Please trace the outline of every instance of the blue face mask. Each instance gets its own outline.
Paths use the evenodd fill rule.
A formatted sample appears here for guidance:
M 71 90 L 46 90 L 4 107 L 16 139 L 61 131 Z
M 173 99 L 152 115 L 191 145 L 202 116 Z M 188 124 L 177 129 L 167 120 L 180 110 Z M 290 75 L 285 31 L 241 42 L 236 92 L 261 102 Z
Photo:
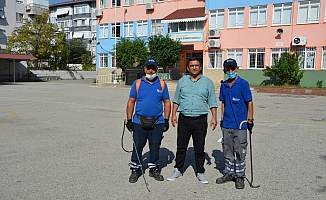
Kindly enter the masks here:
M 237 73 L 238 72 L 229 72 L 231 73 L 226 73 L 227 77 L 230 79 L 234 79 L 236 77 Z

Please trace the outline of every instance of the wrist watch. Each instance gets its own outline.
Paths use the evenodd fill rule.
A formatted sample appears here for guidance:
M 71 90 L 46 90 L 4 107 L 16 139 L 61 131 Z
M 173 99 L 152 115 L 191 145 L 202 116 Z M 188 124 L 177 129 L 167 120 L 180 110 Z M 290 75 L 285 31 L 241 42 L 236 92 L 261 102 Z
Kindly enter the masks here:
M 253 118 L 249 118 L 248 121 L 253 122 L 255 120 Z

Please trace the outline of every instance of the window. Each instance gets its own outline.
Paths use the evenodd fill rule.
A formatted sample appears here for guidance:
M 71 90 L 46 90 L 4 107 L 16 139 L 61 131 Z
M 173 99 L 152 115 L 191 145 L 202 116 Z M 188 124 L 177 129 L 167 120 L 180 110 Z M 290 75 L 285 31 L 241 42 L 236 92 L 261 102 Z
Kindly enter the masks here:
M 99 68 L 107 68 L 108 66 L 108 54 L 99 54 Z
M 144 1 L 148 2 L 145 0 L 137 0 L 137 4 L 144 4 L 146 2 Z
M 234 9 L 229 9 L 229 13 L 228 26 L 229 28 L 238 27 L 243 27 L 244 25 L 244 8 L 232 8 Z
M 265 49 L 249 49 L 249 68 L 264 68 L 264 61 L 265 53 Z
M 208 54 L 208 68 L 215 68 L 222 69 L 222 50 L 217 50 L 215 51 L 209 51 Z
M 111 67 L 117 67 L 116 64 L 116 60 L 114 55 L 111 55 Z
M 133 27 L 133 22 L 125 22 L 124 25 L 124 36 L 127 37 L 132 37 L 134 32 L 133 29 L 134 25 Z
M 99 8 L 108 8 L 108 0 L 99 0 Z
M 326 46 L 324 46 L 322 50 L 322 64 L 321 69 L 326 69 Z
M 292 18 L 292 3 L 287 3 L 283 4 L 275 4 L 274 6 L 273 21 L 273 25 L 280 25 L 287 24 L 291 24 Z
M 99 38 L 108 38 L 108 24 L 100 24 L 100 33 Z
M 134 4 L 134 0 L 124 0 L 124 5 L 133 5 Z
M 121 6 L 121 2 L 120 1 L 122 0 L 112 0 L 111 3 L 111 7 L 115 7 L 116 5 L 116 7 Z M 105 0 L 107 1 L 109 0 Z
M 86 5 L 82 6 L 76 6 L 74 9 L 74 14 L 77 14 L 90 13 L 89 9 L 90 8 Z
M 250 26 L 257 26 L 266 25 L 267 17 L 267 7 L 266 5 L 264 6 L 255 6 L 250 8 Z
M 24 15 L 21 13 L 16 13 L 16 21 L 19 22 L 23 22 L 24 18 Z
M 164 30 L 164 26 L 162 22 L 161 24 L 161 20 L 152 20 L 151 33 L 151 35 L 163 35 Z
M 137 24 L 137 36 L 147 36 L 147 30 L 148 24 L 147 26 L 147 21 L 138 21 Z
M 318 22 L 319 16 L 319 14 L 320 0 L 312 0 L 310 1 L 300 1 L 299 4 L 298 23 L 301 24 Z
M 152 0 L 152 2 L 164 2 L 164 0 Z
M 222 8 L 221 10 L 211 11 L 210 14 L 210 21 L 209 28 L 214 29 L 219 29 L 224 28 L 224 11 Z
M 275 64 L 275 59 L 278 60 L 279 60 L 282 54 L 282 53 L 287 52 L 289 52 L 289 48 L 272 48 L 271 55 L 271 66 L 274 66 Z
M 202 21 L 197 21 L 193 22 L 187 22 L 171 23 L 171 27 L 169 31 L 172 32 L 188 32 L 199 31 L 203 31 L 204 27 L 204 22 Z
M 301 55 L 300 56 L 302 59 L 302 65 L 300 67 L 303 69 L 315 69 L 316 55 L 316 47 L 307 47 L 305 48 L 298 48 L 297 47 L 296 52 Z
M 241 49 L 229 49 L 228 52 L 228 58 L 232 58 L 232 59 L 236 60 L 237 64 L 239 68 L 242 68 L 242 62 L 243 50 Z
M 114 24 L 111 24 L 111 37 L 120 37 L 120 24 L 118 23 Z

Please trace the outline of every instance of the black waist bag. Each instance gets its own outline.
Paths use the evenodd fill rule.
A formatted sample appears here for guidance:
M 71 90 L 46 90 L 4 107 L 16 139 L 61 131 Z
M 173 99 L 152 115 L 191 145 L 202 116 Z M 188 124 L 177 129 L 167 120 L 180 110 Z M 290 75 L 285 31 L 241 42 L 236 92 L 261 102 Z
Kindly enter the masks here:
M 145 116 L 137 115 L 137 117 L 140 122 L 142 128 L 147 129 L 153 129 L 155 125 L 159 118 L 159 116 L 157 117 L 149 117 Z

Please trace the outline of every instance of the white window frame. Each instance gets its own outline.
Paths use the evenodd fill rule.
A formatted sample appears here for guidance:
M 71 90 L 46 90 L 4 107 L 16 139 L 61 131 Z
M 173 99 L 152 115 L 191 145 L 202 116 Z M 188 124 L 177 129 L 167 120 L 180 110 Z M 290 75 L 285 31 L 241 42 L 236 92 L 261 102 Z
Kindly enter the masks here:
M 108 8 L 108 0 L 99 0 L 99 8 Z
M 326 46 L 323 46 L 322 51 L 322 58 L 321 69 L 326 70 Z
M 210 11 L 210 17 L 209 24 L 210 22 L 209 27 L 211 29 L 223 29 L 224 27 L 224 21 L 225 15 L 224 17 L 225 12 L 224 14 L 224 9 L 220 9 L 218 10 Z
M 151 23 L 151 35 L 163 35 L 164 33 L 164 24 L 160 21 L 162 20 L 157 19 L 156 20 L 152 20 Z
M 148 1 L 145 0 L 137 0 L 137 4 L 144 4 Z
M 248 69 L 262 69 L 264 68 L 265 56 L 265 49 L 263 48 L 251 48 L 253 49 L 248 49 Z M 251 55 L 255 56 L 254 57 L 253 65 L 251 65 L 251 59 L 250 61 Z
M 22 22 L 24 22 L 24 14 L 22 13 L 18 13 L 17 11 L 16 16 L 16 22 L 24 23 Z
M 80 5 L 82 6 L 78 6 L 74 7 L 74 14 L 79 14 L 90 13 L 90 10 L 88 5 Z
M 288 48 L 273 48 L 271 49 L 270 66 L 273 66 L 275 64 L 274 59 L 275 56 L 278 60 L 281 58 L 282 53 L 288 52 L 291 50 Z
M 137 21 L 137 36 L 147 36 L 148 28 L 148 22 L 144 20 L 145 21 Z
M 129 6 L 134 5 L 134 0 L 124 0 L 124 6 Z
M 253 27 L 254 26 L 266 26 L 267 20 L 267 5 L 262 5 L 264 6 L 254 6 L 250 7 L 250 15 L 249 26 Z M 256 18 L 256 20 L 252 22 L 254 14 Z
M 241 8 L 229 8 L 228 11 L 228 28 L 240 28 L 244 27 L 244 7 L 239 7 Z M 235 14 L 235 24 L 234 26 L 230 24 L 231 22 L 230 18 L 230 14 Z
M 223 65 L 222 67 L 222 53 L 223 51 L 219 49 L 220 50 L 208 51 L 208 68 L 211 69 L 222 69 Z
M 134 35 L 134 26 L 133 22 L 125 22 L 124 25 L 124 37 L 133 37 Z
M 308 1 L 299 1 L 298 14 L 298 19 L 297 23 L 300 24 L 317 23 L 318 23 L 320 12 L 320 0 L 312 0 Z M 316 12 L 317 18 L 313 19 L 311 19 L 312 12 L 311 12 L 313 8 L 314 8 L 317 7 L 317 14 Z M 300 21 L 300 16 L 304 14 L 305 15 L 306 15 L 305 19 L 302 21 Z M 307 11 L 303 13 L 299 12 L 302 11 L 299 9 L 307 9 Z
M 164 0 L 152 0 L 152 2 L 164 2 Z
M 228 57 L 226 58 L 231 58 L 235 60 L 236 60 L 237 64 L 239 68 L 242 68 L 243 51 L 243 50 L 244 49 L 228 49 L 227 51 L 227 55 Z
M 200 32 L 204 30 L 204 21 L 194 21 L 192 22 L 180 22 L 172 23 L 170 24 L 171 28 L 169 30 L 170 33 L 185 32 Z M 194 29 L 190 29 L 190 23 L 194 23 Z M 181 27 L 183 28 L 180 28 L 182 24 L 183 25 L 185 25 Z M 201 26 L 201 28 L 198 28 L 198 26 Z M 177 31 L 175 31 L 175 27 L 176 29 L 177 27 Z M 173 26 L 174 28 L 172 28 Z
M 99 26 L 99 30 L 100 34 L 99 38 L 108 38 L 108 24 L 100 24 Z
M 281 4 L 274 4 L 273 15 L 273 25 L 290 25 L 292 22 L 292 3 L 283 3 Z M 280 13 L 280 19 L 275 19 L 276 15 L 275 16 L 276 11 L 279 11 Z M 285 20 L 283 20 L 287 18 L 287 17 L 290 18 L 289 23 L 285 23 Z M 290 15 L 288 16 L 286 16 L 287 12 L 285 11 L 290 10 Z
M 123 0 L 111 0 L 111 6 L 112 8 L 121 6 L 121 1 Z M 107 1 L 109 0 L 105 0 Z M 117 3 L 116 4 L 116 2 L 117 2 Z
M 114 23 L 116 24 L 111 24 L 111 33 L 110 37 L 113 38 L 119 38 L 121 35 L 121 30 L 120 23 Z M 117 34 L 118 31 L 118 36 Z
M 303 61 L 301 66 L 300 67 L 301 69 L 310 70 L 315 70 L 316 68 L 316 47 L 307 47 L 303 48 L 297 48 L 296 51 L 299 54 Z
M 108 54 L 104 53 L 99 53 L 99 68 L 108 68 Z

